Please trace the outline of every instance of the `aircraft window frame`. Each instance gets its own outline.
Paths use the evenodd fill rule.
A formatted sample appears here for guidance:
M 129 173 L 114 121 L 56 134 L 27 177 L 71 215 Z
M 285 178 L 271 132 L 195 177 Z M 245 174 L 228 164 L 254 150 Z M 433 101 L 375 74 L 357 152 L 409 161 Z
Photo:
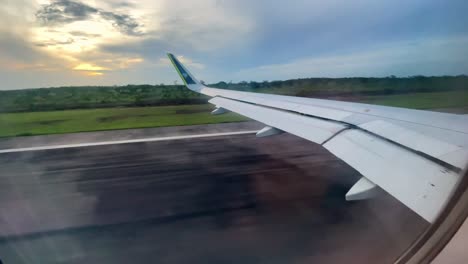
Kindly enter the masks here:
M 466 168 L 460 181 L 453 193 L 451 198 L 434 223 L 422 234 L 419 237 L 410 248 L 405 251 L 395 262 L 399 264 L 406 263 L 410 264 L 423 263 L 430 263 L 445 247 L 456 233 L 467 218 L 468 216 L 468 168 Z

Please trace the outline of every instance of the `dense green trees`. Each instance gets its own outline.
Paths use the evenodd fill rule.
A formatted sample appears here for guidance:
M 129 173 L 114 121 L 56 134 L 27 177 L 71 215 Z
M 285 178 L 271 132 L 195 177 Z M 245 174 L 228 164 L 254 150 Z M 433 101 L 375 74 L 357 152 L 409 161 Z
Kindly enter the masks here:
M 180 85 L 132 85 L 113 87 L 66 87 L 0 91 L 0 112 L 21 112 L 55 110 L 113 107 L 147 106 L 193 104 L 206 103 L 207 97 L 192 92 Z M 390 77 L 384 78 L 312 78 L 281 81 L 246 82 L 232 83 L 221 82 L 211 85 L 219 88 L 310 97 L 336 97 L 382 95 L 414 93 L 422 93 L 439 91 L 468 90 L 468 76 L 456 76 L 430 77 L 418 76 L 403 78 Z
M 285 81 L 242 82 L 233 84 L 227 84 L 224 82 L 212 85 L 218 87 L 238 90 L 280 94 L 303 96 L 307 97 L 311 96 L 315 97 L 330 96 L 382 95 L 425 92 L 460 90 L 468 90 L 468 76 L 454 76 L 432 77 L 416 76 L 404 78 L 397 78 L 394 76 L 383 78 L 364 78 L 360 77 L 352 78 L 314 78 L 287 80 Z
M 0 91 L 0 112 L 20 112 L 74 109 L 82 109 L 126 106 L 147 106 L 193 104 L 197 104 L 206 103 L 206 98 L 181 86 L 147 85 L 128 85 L 119 87 L 70 87 L 48 88 L 5 91 Z

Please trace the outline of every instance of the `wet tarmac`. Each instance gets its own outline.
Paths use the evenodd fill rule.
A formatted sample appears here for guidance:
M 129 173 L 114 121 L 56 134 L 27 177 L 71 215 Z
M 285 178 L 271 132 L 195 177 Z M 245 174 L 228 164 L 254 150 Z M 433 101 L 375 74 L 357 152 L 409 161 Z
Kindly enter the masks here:
M 5 263 L 345 263 L 389 263 L 401 254 L 429 224 L 384 191 L 374 199 L 356 202 L 345 202 L 344 195 L 359 177 L 357 172 L 319 146 L 295 136 L 285 134 L 261 139 L 246 135 L 90 147 L 0 154 L 0 259 Z M 190 128 L 190 133 L 231 130 L 237 126 L 229 124 L 228 128 L 201 126 Z M 96 132 L 95 137 L 103 137 Z

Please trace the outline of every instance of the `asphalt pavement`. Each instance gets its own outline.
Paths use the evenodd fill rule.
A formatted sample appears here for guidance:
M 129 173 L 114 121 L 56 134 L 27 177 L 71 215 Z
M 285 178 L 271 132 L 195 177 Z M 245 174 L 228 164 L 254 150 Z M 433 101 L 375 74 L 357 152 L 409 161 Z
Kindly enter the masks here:
M 21 152 L 0 154 L 0 259 L 5 263 L 331 263 L 387 263 L 396 258 L 429 224 L 384 191 L 371 201 L 345 202 L 344 195 L 359 178 L 359 173 L 317 145 L 291 135 L 285 134 L 264 138 L 257 138 L 252 134 L 183 139 L 162 141 Z M 83 142 L 94 140 L 115 140 L 160 135 L 173 135 L 237 131 L 262 127 L 257 123 L 248 122 L 235 124 L 124 131 L 81 133 L 77 135 L 66 135 L 4 140 L 0 141 L 0 148 L 8 148 Z

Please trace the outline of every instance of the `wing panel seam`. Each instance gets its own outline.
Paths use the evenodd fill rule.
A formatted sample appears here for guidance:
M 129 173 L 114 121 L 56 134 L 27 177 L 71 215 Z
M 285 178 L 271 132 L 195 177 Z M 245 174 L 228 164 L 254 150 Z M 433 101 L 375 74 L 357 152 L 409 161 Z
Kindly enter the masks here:
M 341 133 L 346 130 L 352 129 L 356 129 L 364 132 L 386 141 L 402 148 L 406 150 L 414 153 L 430 161 L 440 165 L 448 169 L 457 173 L 461 173 L 462 169 L 444 161 L 425 153 L 411 148 L 397 142 L 389 139 L 380 135 L 367 130 L 355 125 L 342 121 L 335 120 L 322 117 L 319 117 L 291 110 L 284 109 L 258 104 L 230 98 L 222 96 L 216 96 L 213 98 L 222 98 L 224 99 L 261 107 L 268 108 L 273 110 L 287 112 L 300 115 L 318 119 L 330 122 L 338 123 L 343 125 L 346 127 L 339 131 L 322 143 L 322 145 L 329 141 Z
M 328 142 L 343 132 L 347 130 L 353 129 L 351 128 L 353 127 L 348 126 L 346 127 L 345 127 L 337 132 L 329 138 L 322 143 L 321 145 L 323 146 Z
M 350 110 L 344 110 L 339 108 L 328 106 L 322 106 L 313 104 L 309 104 L 305 103 L 304 105 L 312 106 L 334 110 L 341 111 L 346 111 L 354 114 L 358 114 L 370 116 L 379 118 L 383 118 L 395 121 L 401 121 L 409 123 L 409 124 L 422 125 L 430 127 L 435 128 L 451 131 L 464 134 L 468 134 L 466 132 L 454 129 L 431 125 L 432 124 L 422 124 L 417 122 L 406 120 L 402 120 L 391 117 L 384 117 L 380 115 L 369 113 L 364 113 L 356 111 Z M 255 97 L 257 93 L 250 92 L 236 91 L 225 89 L 224 89 L 225 90 L 229 92 L 239 92 L 251 94 Z M 297 102 L 291 101 L 287 99 L 284 99 L 284 102 L 293 103 L 293 104 L 297 104 Z M 237 100 L 232 98 L 216 95 L 216 97 L 221 97 L 232 100 Z M 223 90 L 223 89 L 217 88 L 207 87 L 205 86 L 206 88 L 219 90 Z M 283 96 L 285 95 L 275 95 L 277 96 Z M 242 102 L 249 103 L 249 102 L 242 101 Z M 270 95 L 274 95 L 276 94 L 268 94 Z M 410 109 L 413 110 L 418 110 L 416 109 Z M 358 103 L 361 104 L 363 103 Z

